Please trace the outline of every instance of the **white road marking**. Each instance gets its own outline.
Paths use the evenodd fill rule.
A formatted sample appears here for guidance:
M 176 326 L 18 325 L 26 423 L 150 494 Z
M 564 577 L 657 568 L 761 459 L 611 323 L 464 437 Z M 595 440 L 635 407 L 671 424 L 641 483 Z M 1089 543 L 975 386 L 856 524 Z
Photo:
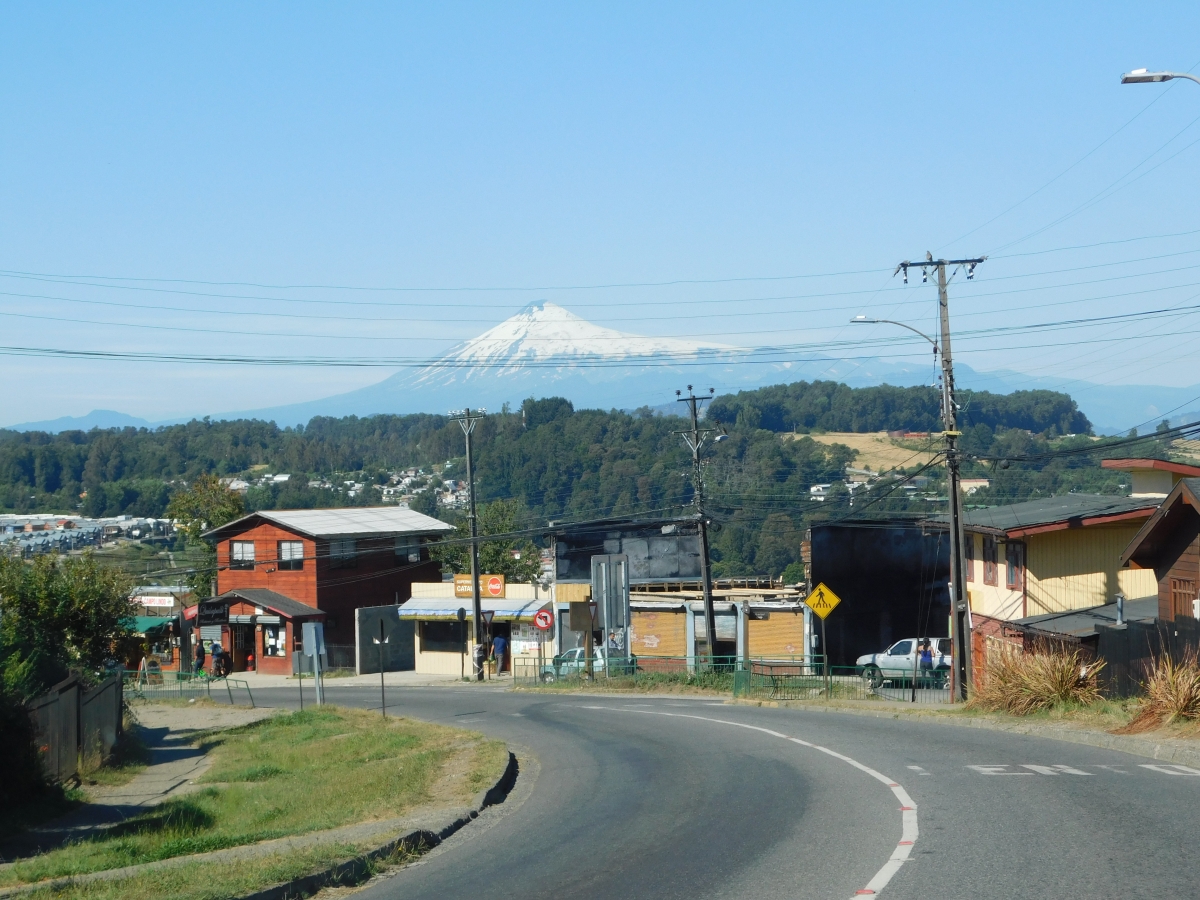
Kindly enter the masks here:
M 966 767 L 971 769 L 982 775 L 1031 775 L 1031 772 L 1016 772 L 1008 771 L 1009 765 L 971 765 Z
M 1095 767 L 1111 771 L 1117 774 L 1129 774 L 1126 770 L 1110 765 L 1098 765 Z
M 920 775 L 930 775 L 930 773 L 919 766 L 913 765 L 908 765 L 907 768 L 918 773 Z
M 1200 776 L 1200 770 L 1186 766 L 1171 764 L 1141 764 L 1139 767 L 1169 775 L 1190 776 Z
M 691 719 L 752 730 L 789 741 L 801 746 L 815 750 L 847 763 L 885 785 L 889 788 L 900 803 L 902 831 L 901 838 L 889 859 L 866 885 L 853 896 L 877 895 L 890 881 L 908 859 L 919 836 L 917 806 L 905 789 L 887 776 L 845 755 L 831 749 L 759 726 L 696 715 L 647 710 L 626 707 L 584 706 L 583 709 L 625 712 Z
M 1033 772 L 1044 775 L 1053 776 L 1065 774 L 1088 776 L 1092 774 L 1064 765 L 1054 765 L 1050 766 L 1027 764 L 1023 764 L 1022 768 L 1028 769 Z

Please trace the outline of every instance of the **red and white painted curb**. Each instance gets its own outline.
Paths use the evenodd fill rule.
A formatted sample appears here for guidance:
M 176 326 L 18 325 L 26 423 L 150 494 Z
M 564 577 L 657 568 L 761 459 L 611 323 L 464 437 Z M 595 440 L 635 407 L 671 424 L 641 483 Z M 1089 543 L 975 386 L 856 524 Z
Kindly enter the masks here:
M 698 715 L 606 706 L 588 706 L 584 709 L 644 714 L 697 720 L 756 731 L 812 749 L 847 763 L 885 785 L 889 788 L 900 803 L 901 823 L 901 837 L 894 851 L 888 860 L 862 888 L 856 891 L 854 896 L 878 896 L 910 856 L 919 835 L 917 806 L 902 786 L 887 776 L 837 751 L 763 727 Z

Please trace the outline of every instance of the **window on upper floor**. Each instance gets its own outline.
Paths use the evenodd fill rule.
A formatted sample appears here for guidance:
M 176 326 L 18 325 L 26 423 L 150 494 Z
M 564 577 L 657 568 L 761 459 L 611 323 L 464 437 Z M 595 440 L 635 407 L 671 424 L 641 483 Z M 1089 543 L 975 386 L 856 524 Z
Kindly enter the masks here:
M 975 546 L 975 535 L 968 533 L 964 535 L 964 560 L 965 578 L 966 582 L 974 582 Z
M 416 537 L 397 537 L 395 540 L 395 555 L 398 562 L 402 562 L 417 563 L 421 561 L 421 550 L 420 539 Z
M 983 538 L 983 579 L 985 585 L 998 585 L 998 547 L 996 539 L 986 534 Z
M 329 545 L 330 549 L 330 568 L 354 568 L 357 563 L 356 542 L 352 539 L 344 539 L 340 540 L 331 540 Z
M 1024 544 L 1009 541 L 1006 545 L 1006 585 L 1009 590 L 1020 591 L 1024 589 Z
M 278 569 L 283 570 L 302 570 L 304 562 L 304 546 L 302 541 L 278 541 Z
M 230 541 L 229 569 L 255 569 L 255 544 L 251 541 Z

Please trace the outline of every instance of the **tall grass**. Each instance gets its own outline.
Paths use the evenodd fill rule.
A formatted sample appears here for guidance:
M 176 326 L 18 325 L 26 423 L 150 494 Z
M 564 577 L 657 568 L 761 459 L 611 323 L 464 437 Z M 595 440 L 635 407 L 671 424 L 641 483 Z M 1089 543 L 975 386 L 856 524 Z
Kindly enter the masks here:
M 1190 650 L 1178 659 L 1166 652 L 1153 661 L 1143 684 L 1144 696 L 1139 708 L 1138 719 L 1156 719 L 1162 723 L 1167 724 L 1181 720 L 1191 721 L 1200 719 L 1200 661 L 1195 650 Z
M 1023 716 L 1060 706 L 1092 704 L 1101 698 L 1098 676 L 1106 663 L 1090 659 L 1079 649 L 1069 649 L 1058 644 L 1044 643 L 1029 652 L 1014 651 L 989 653 L 984 668 L 982 682 L 974 692 L 970 703 L 977 708 Z

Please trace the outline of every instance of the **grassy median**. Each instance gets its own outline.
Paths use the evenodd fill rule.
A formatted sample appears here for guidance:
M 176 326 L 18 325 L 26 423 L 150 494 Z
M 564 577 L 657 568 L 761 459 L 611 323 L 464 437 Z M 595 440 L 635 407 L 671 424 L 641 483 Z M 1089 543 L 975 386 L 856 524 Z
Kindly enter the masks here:
M 98 836 L 13 865 L 0 872 L 0 887 L 190 855 L 351 824 L 398 817 L 425 805 L 460 805 L 500 775 L 508 757 L 504 745 L 460 730 L 329 706 L 275 717 L 246 726 L 200 735 L 197 742 L 212 755 L 213 764 L 193 793 L 172 799 Z M 72 887 L 56 896 L 100 896 L 101 885 Z M 190 896 L 218 896 L 201 883 Z M 293 855 L 276 865 L 312 864 Z M 237 867 L 270 869 L 270 862 L 259 864 L 238 863 Z M 162 873 L 149 883 L 161 883 Z

